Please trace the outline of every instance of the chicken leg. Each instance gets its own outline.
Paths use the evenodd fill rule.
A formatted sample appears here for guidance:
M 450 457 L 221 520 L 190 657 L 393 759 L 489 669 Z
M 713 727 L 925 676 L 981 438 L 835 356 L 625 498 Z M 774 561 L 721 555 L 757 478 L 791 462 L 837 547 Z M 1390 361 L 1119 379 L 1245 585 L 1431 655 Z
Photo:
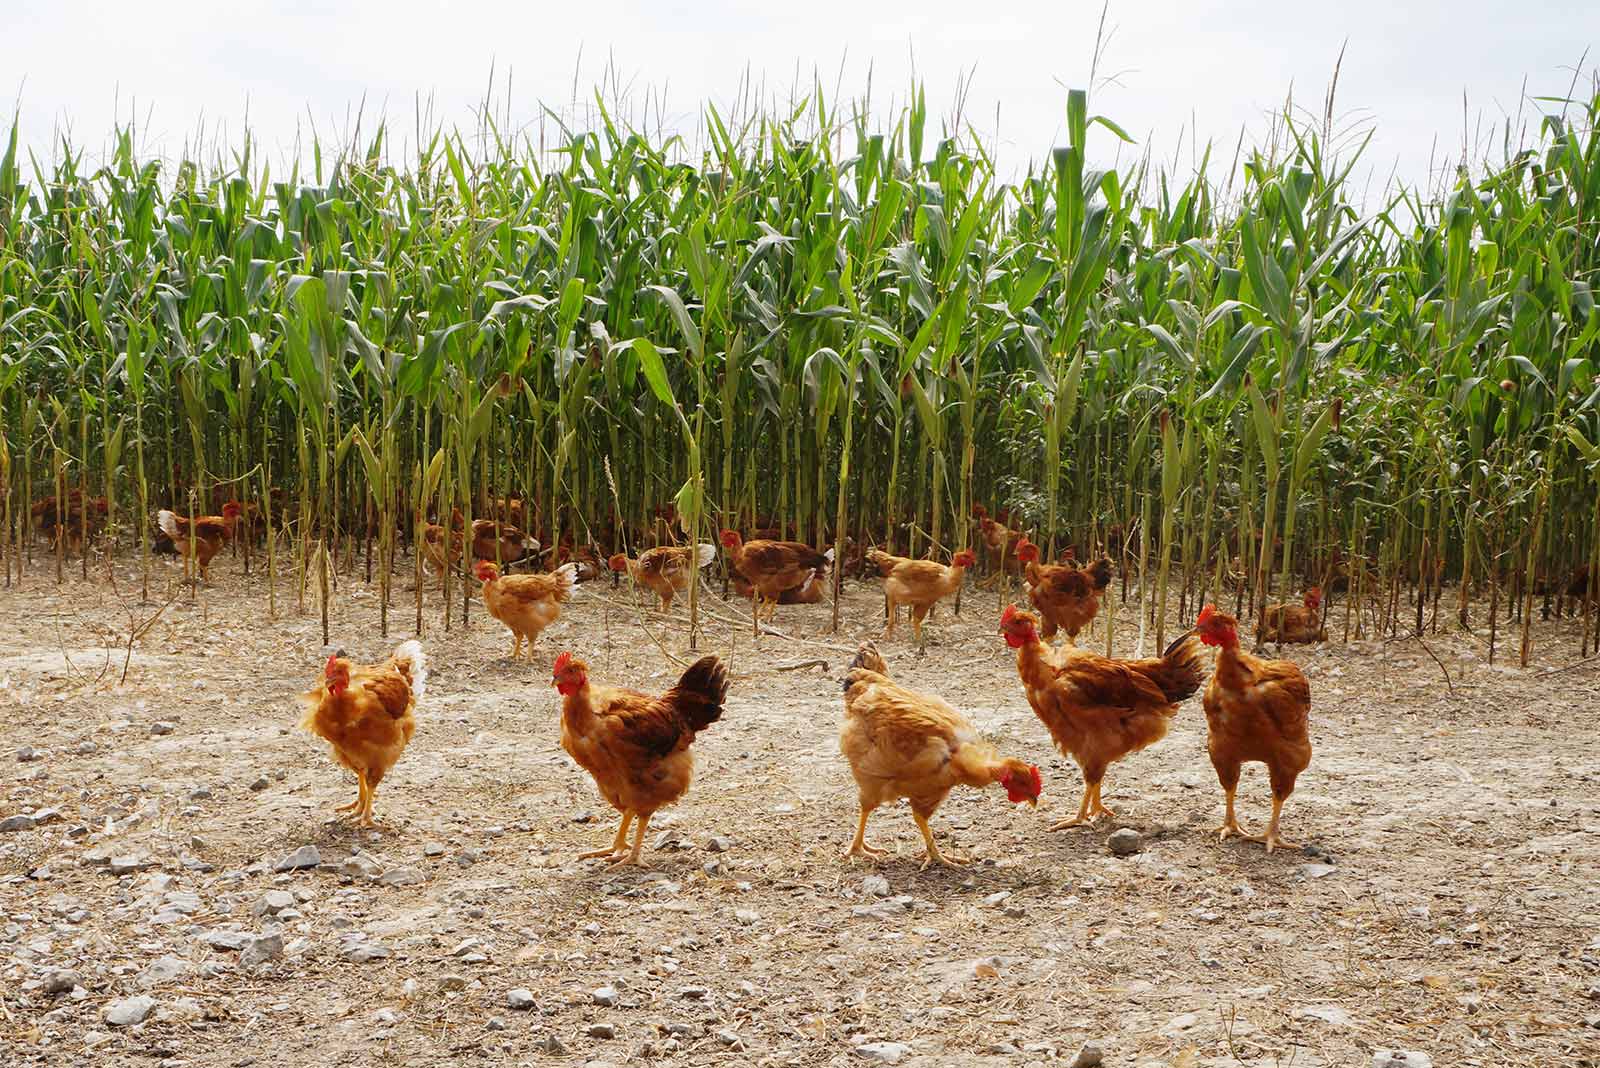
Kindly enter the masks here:
M 1276 848 L 1298 848 L 1298 844 L 1281 838 L 1278 832 L 1281 812 L 1285 798 L 1275 794 L 1273 798 L 1271 814 L 1267 830 L 1264 835 L 1255 836 L 1245 835 L 1249 840 L 1263 842 L 1269 855 Z
M 1093 824 L 1102 815 L 1114 817 L 1115 813 L 1103 804 L 1100 797 L 1101 779 L 1090 781 L 1087 778 L 1078 813 L 1074 818 L 1056 823 L 1049 828 L 1052 831 Z
M 1220 840 L 1225 840 L 1232 835 L 1248 840 L 1260 840 L 1259 836 L 1252 835 L 1244 828 L 1238 822 L 1235 810 L 1235 802 L 1236 786 L 1225 787 L 1225 814 L 1224 823 L 1215 830 Z
M 858 855 L 879 858 L 890 855 L 888 851 L 869 846 L 865 842 L 864 836 L 868 819 L 873 808 L 864 803 L 860 807 L 860 811 L 857 830 L 853 841 L 843 854 L 843 859 L 849 859 Z
M 931 863 L 938 863 L 947 867 L 960 867 L 968 863 L 967 858 L 954 854 L 947 854 L 941 851 L 937 845 L 927 818 L 914 810 L 913 817 L 925 840 L 926 852 L 922 868 L 926 869 Z
M 624 811 L 618 830 L 611 847 L 579 853 L 578 859 L 583 860 L 601 857 L 616 858 L 624 854 L 627 846 L 627 833 L 633 818 L 633 811 Z
M 641 852 L 651 813 L 644 813 L 639 815 L 639 821 L 636 829 L 634 842 L 631 852 L 626 857 L 621 856 L 615 857 L 607 863 L 616 866 L 633 866 L 643 868 L 650 866 L 641 859 Z

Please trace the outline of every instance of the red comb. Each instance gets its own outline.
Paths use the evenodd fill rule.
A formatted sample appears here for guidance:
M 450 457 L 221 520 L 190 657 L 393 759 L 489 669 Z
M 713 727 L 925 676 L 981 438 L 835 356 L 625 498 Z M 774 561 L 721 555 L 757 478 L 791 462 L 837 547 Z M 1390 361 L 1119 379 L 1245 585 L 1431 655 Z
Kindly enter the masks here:
M 1007 624 L 1013 621 L 1017 613 L 1016 605 L 1007 605 L 1002 616 L 1002 624 Z
M 563 652 L 556 659 L 553 669 L 555 673 L 559 673 L 569 666 L 572 660 L 572 654 L 569 652 Z
M 1207 603 L 1202 609 L 1197 620 L 1197 626 L 1203 626 L 1207 624 L 1215 614 L 1215 606 Z
M 325 676 L 330 677 L 335 673 L 338 657 L 335 655 L 330 655 L 325 665 Z

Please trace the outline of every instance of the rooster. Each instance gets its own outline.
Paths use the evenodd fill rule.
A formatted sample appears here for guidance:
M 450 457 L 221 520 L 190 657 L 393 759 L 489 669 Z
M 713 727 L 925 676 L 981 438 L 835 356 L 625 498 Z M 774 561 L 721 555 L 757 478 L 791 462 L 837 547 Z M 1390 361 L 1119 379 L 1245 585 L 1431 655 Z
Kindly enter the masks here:
M 839 742 L 858 786 L 860 809 L 856 835 L 844 856 L 886 856 L 885 852 L 865 844 L 865 828 L 874 808 L 903 797 L 910 801 L 913 817 L 927 845 L 923 867 L 933 862 L 952 867 L 966 860 L 939 850 L 928 821 L 955 786 L 964 785 L 980 789 L 997 782 L 1005 788 L 1011 803 L 1037 802 L 1042 786 L 1038 768 L 1013 758 L 1000 759 L 966 718 L 943 700 L 905 688 L 891 680 L 882 657 L 871 643 L 863 643 L 844 682 L 845 714 Z
M 957 552 L 948 567 L 933 561 L 911 559 L 869 549 L 865 557 L 883 578 L 886 607 L 886 627 L 882 638 L 892 638 L 900 605 L 907 605 L 914 637 L 920 645 L 922 641 L 922 624 L 931 609 L 937 602 L 960 588 L 967 570 L 976 564 L 976 557 L 972 551 L 964 549 Z
M 1024 576 L 1029 587 L 1029 600 L 1041 618 L 1041 633 L 1046 640 L 1053 638 L 1058 628 L 1066 633 L 1068 640 L 1075 644 L 1078 634 L 1093 621 L 1111 577 L 1111 562 L 1106 557 L 1084 568 L 1071 561 L 1056 565 L 1040 565 L 1039 547 L 1024 537 L 1017 545 L 1017 555 L 1024 565 Z
M 725 666 L 716 656 L 705 656 L 690 666 L 666 695 L 655 697 L 627 689 L 590 685 L 586 664 L 564 651 L 555 661 L 552 680 L 562 698 L 561 739 L 564 750 L 593 777 L 603 796 L 623 817 L 611 847 L 580 854 L 579 859 L 606 857 L 610 863 L 644 867 L 641 852 L 649 821 L 656 810 L 680 799 L 692 779 L 693 759 L 689 748 L 697 733 L 721 718 L 728 682 Z M 638 826 L 631 852 L 627 851 L 627 831 L 636 817 Z
M 499 567 L 491 561 L 478 561 L 474 574 L 482 582 L 482 595 L 488 611 L 512 631 L 514 644 L 510 657 L 514 660 L 520 658 L 524 639 L 527 643 L 529 660 L 533 660 L 533 647 L 542 631 L 560 617 L 562 604 L 570 597 L 575 586 L 577 565 L 570 562 L 549 573 L 502 576 Z
M 1303 672 L 1291 661 L 1256 657 L 1240 651 L 1236 619 L 1207 604 L 1200 613 L 1194 631 L 1205 645 L 1218 647 L 1216 666 L 1202 700 L 1208 724 L 1208 750 L 1225 796 L 1225 821 L 1217 832 L 1224 839 L 1231 835 L 1264 842 L 1269 853 L 1278 847 L 1294 847 L 1278 835 L 1283 802 L 1292 794 L 1299 774 L 1309 766 L 1312 753 L 1308 730 L 1310 689 Z M 1248 835 L 1235 816 L 1235 794 L 1243 762 L 1263 762 L 1268 769 L 1273 798 L 1270 823 L 1264 836 Z
M 373 799 L 378 785 L 402 755 L 415 730 L 414 708 L 425 691 L 427 672 L 425 656 L 420 643 L 414 639 L 401 644 L 387 661 L 377 666 L 353 666 L 341 650 L 327 660 L 321 684 L 299 698 L 306 711 L 299 726 L 330 742 L 334 759 L 357 775 L 358 799 L 334 811 L 353 813 L 362 826 L 372 826 Z
M 648 550 L 635 559 L 630 559 L 623 553 L 613 554 L 608 560 L 608 567 L 615 573 L 628 573 L 636 583 L 649 589 L 658 596 L 663 611 L 669 611 L 676 596 L 688 589 L 690 576 L 688 547 L 662 546 Z M 695 567 L 705 568 L 715 560 L 716 546 L 702 543 L 695 548 Z
M 208 571 L 211 560 L 226 547 L 234 532 L 235 525 L 241 513 L 240 504 L 230 501 L 222 507 L 222 516 L 201 516 L 192 520 L 165 508 L 158 512 L 157 519 L 161 532 L 169 538 L 180 555 L 186 558 L 192 556 L 197 564 L 201 581 L 208 582 Z
M 1113 659 L 1064 645 L 1057 657 L 1039 637 L 1037 616 L 1007 605 L 999 628 L 1008 645 L 1017 651 L 1017 669 L 1029 703 L 1049 731 L 1058 749 L 1079 763 L 1086 785 L 1077 817 L 1052 826 L 1051 831 L 1090 823 L 1101 815 L 1115 816 L 1101 799 L 1101 785 L 1108 766 L 1164 738 L 1179 703 L 1196 692 L 1201 684 L 1200 643 L 1192 632 L 1171 643 L 1162 657 L 1136 660 Z

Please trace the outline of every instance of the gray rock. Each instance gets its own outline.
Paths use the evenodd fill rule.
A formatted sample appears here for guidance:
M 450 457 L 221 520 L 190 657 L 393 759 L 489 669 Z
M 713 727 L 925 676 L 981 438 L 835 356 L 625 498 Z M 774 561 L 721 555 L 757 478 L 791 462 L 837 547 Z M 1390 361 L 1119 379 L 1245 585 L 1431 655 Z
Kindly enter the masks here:
M 589 1037 L 600 1039 L 611 1039 L 615 1037 L 616 1031 L 613 1025 L 605 1023 L 598 1023 L 589 1026 L 586 1032 Z
M 541 1051 L 556 1056 L 566 1055 L 569 1051 L 563 1042 L 554 1034 L 549 1034 L 537 1045 Z
M 138 986 L 147 988 L 171 983 L 190 974 L 193 969 L 189 962 L 167 954 L 159 958 L 141 971 L 137 979 Z
M 735 1049 L 739 1049 L 743 1048 L 743 1042 L 739 1035 L 733 1031 L 724 1029 L 716 1032 L 716 1037 L 722 1045 Z
M 382 943 L 365 941 L 346 943 L 340 950 L 341 959 L 356 963 L 370 963 L 387 958 L 391 955 L 390 949 Z
M 705 850 L 716 853 L 722 853 L 730 851 L 733 845 L 732 839 L 722 836 L 712 836 L 706 843 Z
M 293 908 L 297 901 L 291 893 L 281 890 L 269 890 L 254 905 L 252 910 L 256 916 L 275 915 L 287 909 Z
M 98 749 L 97 744 L 91 740 L 85 740 L 77 745 L 75 751 L 81 755 L 89 755 L 95 753 Z
M 1290 1014 L 1292 1019 L 1312 1019 L 1321 1021 L 1336 1027 L 1348 1027 L 1353 1023 L 1350 1014 L 1339 1005 L 1324 1004 L 1320 1005 L 1298 1006 L 1292 1009 Z
M 361 854 L 356 854 L 344 860 L 339 866 L 338 871 L 340 875 L 356 879 L 371 881 L 377 880 L 383 873 L 382 865 L 372 858 Z
M 885 877 L 878 875 L 870 875 L 863 879 L 862 888 L 863 896 L 883 898 L 888 897 L 890 893 L 890 885 Z
M 118 1027 L 135 1025 L 144 1021 L 155 1007 L 157 1003 L 155 999 L 147 995 L 117 1000 L 108 1005 L 103 1016 L 109 1025 Z
M 482 856 L 481 852 L 475 849 L 468 848 L 461 851 L 455 855 L 454 860 L 455 864 L 459 867 L 464 868 L 468 867 L 478 862 Z
M 37 824 L 32 816 L 23 814 L 15 814 L 0 821 L 0 833 L 4 833 L 31 830 L 35 828 Z
M 1103 1053 L 1099 1046 L 1090 1043 L 1085 1043 L 1068 1063 L 1067 1068 L 1098 1068 L 1103 1062 Z
M 227 930 L 209 930 L 200 936 L 201 940 L 214 949 L 237 951 L 244 949 L 254 937 L 246 932 Z
M 419 884 L 425 881 L 425 874 L 415 867 L 405 866 L 400 866 L 384 871 L 377 881 L 381 885 L 389 887 L 401 887 Z
M 911 1048 L 908 1044 L 893 1042 L 871 1042 L 856 1047 L 856 1052 L 863 1057 L 889 1064 L 896 1064 L 912 1052 Z
M 274 867 L 274 871 L 279 873 L 316 868 L 321 864 L 320 852 L 316 846 L 307 844 L 297 849 L 277 862 Z
M 508 1028 L 505 1022 L 501 1017 L 491 1017 L 486 1024 L 486 1029 L 490 1031 L 504 1031 Z
M 116 875 L 129 874 L 154 867 L 156 863 L 152 857 L 144 853 L 117 855 L 110 858 L 109 867 L 112 874 Z
M 1433 1063 L 1430 1055 L 1421 1051 L 1377 1050 L 1373 1054 L 1372 1068 L 1432 1068 Z
M 210 788 L 205 786 L 200 786 L 193 790 L 189 795 L 190 800 L 204 800 L 212 797 L 212 792 Z
M 1131 828 L 1121 828 L 1110 835 L 1106 840 L 1107 847 L 1112 854 L 1118 856 L 1129 856 L 1140 852 L 1143 847 L 1143 838 L 1139 831 Z
M 46 973 L 42 981 L 42 988 L 44 993 L 53 995 L 67 993 L 81 984 L 81 979 L 76 972 L 64 969 L 54 969 Z
M 860 918 L 884 920 L 896 919 L 901 917 L 911 909 L 911 900 L 910 896 L 901 895 L 875 904 L 853 906 L 851 910 L 852 918 Z
M 466 978 L 462 976 L 453 974 L 442 977 L 440 981 L 440 989 L 448 992 L 461 991 L 466 989 L 468 982 Z
M 506 996 L 506 1003 L 509 1009 L 519 1011 L 531 1011 L 537 1007 L 534 995 L 528 990 L 524 988 L 517 988 L 509 991 Z
M 391 1026 L 399 1022 L 403 1019 L 403 1015 L 395 1010 L 388 1008 L 383 1008 L 374 1013 L 374 1021 L 385 1026 Z
M 270 784 L 269 780 L 264 777 L 259 777 L 249 785 L 249 790 L 253 792 L 259 792 L 268 788 Z
M 150 734 L 154 736 L 168 735 L 173 733 L 174 727 L 172 723 L 164 721 L 156 721 L 150 725 Z
M 36 825 L 41 826 L 58 821 L 62 818 L 59 808 L 50 807 L 37 810 L 32 814 L 32 819 Z
M 613 987 L 608 985 L 597 989 L 591 992 L 592 999 L 595 1004 L 608 1007 L 617 1005 L 620 999 L 618 991 Z
M 423 855 L 430 858 L 442 856 L 447 850 L 443 844 L 434 842 L 423 845 Z
M 1319 879 L 1332 874 L 1337 870 L 1333 865 L 1322 863 L 1310 863 L 1299 866 L 1299 871 L 1306 879 Z
M 280 959 L 283 955 L 284 943 L 281 935 L 274 934 L 252 938 L 245 946 L 240 955 L 240 966 L 247 968 L 253 968 L 272 960 Z
M 16 752 L 16 761 L 24 763 L 34 761 L 37 757 L 37 752 L 32 746 L 22 746 Z
M 685 986 L 679 990 L 678 997 L 691 1000 L 706 1000 L 710 995 L 710 989 L 702 986 Z
M 726 876 L 729 870 L 727 866 L 719 859 L 714 858 L 705 862 L 703 866 L 703 870 L 706 875 L 714 878 Z

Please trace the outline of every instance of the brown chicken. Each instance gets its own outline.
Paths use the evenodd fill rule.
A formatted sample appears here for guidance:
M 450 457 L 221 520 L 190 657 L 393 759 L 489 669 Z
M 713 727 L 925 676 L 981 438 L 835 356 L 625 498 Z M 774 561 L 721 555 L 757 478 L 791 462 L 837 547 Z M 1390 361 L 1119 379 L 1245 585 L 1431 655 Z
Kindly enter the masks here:
M 502 523 L 497 527 L 493 519 L 480 519 L 473 522 L 473 555 L 475 560 L 498 561 L 503 564 L 519 562 L 537 553 L 540 547 L 539 541 L 515 527 Z M 424 557 L 442 583 L 446 560 L 446 530 L 440 524 L 427 524 L 423 529 L 421 544 Z M 457 565 L 461 558 L 463 537 L 460 522 L 448 534 L 448 564 Z M 454 518 L 459 521 L 459 511 Z
M 858 786 L 860 810 L 856 835 L 844 855 L 882 857 L 888 853 L 865 844 L 865 828 L 874 808 L 906 797 L 926 845 L 924 869 L 932 862 L 954 867 L 967 860 L 940 851 L 928 821 L 957 784 L 981 789 L 996 782 L 1005 787 L 1010 802 L 1037 802 L 1042 786 L 1038 768 L 1013 758 L 1002 759 L 962 714 L 939 698 L 902 687 L 889 678 L 886 664 L 872 643 L 863 643 L 844 682 L 844 715 L 839 744 Z
M 549 573 L 502 576 L 497 565 L 491 561 L 478 561 L 474 574 L 482 583 L 482 593 L 487 610 L 513 632 L 514 644 L 510 657 L 514 660 L 520 657 L 524 640 L 527 641 L 529 661 L 533 660 L 533 647 L 542 631 L 560 617 L 562 605 L 570 598 L 576 582 L 576 564 L 568 563 Z
M 1270 642 L 1281 644 L 1310 644 L 1325 641 L 1327 636 L 1321 620 L 1320 609 L 1322 595 L 1320 588 L 1312 587 L 1304 593 L 1303 605 L 1276 604 L 1263 606 L 1256 630 L 1256 641 L 1258 645 Z
M 955 553 L 949 567 L 933 561 L 909 559 L 870 549 L 865 556 L 882 577 L 886 606 L 886 628 L 882 638 L 892 638 L 897 620 L 899 605 L 907 605 L 915 640 L 922 642 L 922 623 L 933 605 L 960 588 L 967 570 L 976 564 L 976 558 L 972 551 L 964 549 Z
M 803 587 L 809 582 L 814 571 L 830 567 L 833 559 L 833 549 L 821 553 L 804 543 L 781 541 L 757 540 L 745 542 L 736 530 L 723 530 L 720 535 L 723 546 L 728 550 L 729 567 L 745 577 L 752 589 L 752 611 L 758 622 L 763 612 L 770 618 L 785 591 Z
M 1235 834 L 1253 841 L 1264 841 L 1268 852 L 1277 847 L 1294 847 L 1278 835 L 1282 806 L 1293 791 L 1299 774 L 1309 766 L 1312 750 L 1308 734 L 1310 691 L 1306 677 L 1292 661 L 1259 658 L 1240 651 L 1236 619 L 1207 605 L 1202 609 L 1194 631 L 1206 645 L 1219 647 L 1215 669 L 1202 699 L 1208 725 L 1208 751 L 1225 795 L 1225 821 L 1217 831 L 1222 839 Z M 1236 821 L 1235 796 L 1242 763 L 1259 762 L 1267 766 L 1273 797 L 1269 826 L 1264 836 L 1249 835 Z
M 48 539 L 53 549 L 64 539 L 67 548 L 76 554 L 83 546 L 85 537 L 92 540 L 104 528 L 109 511 L 107 497 L 86 498 L 81 488 L 67 492 L 65 507 L 59 506 L 56 495 L 48 496 L 35 503 L 30 510 L 34 529 Z
M 1017 669 L 1030 705 L 1050 733 L 1058 749 L 1078 763 L 1084 775 L 1085 788 L 1077 817 L 1052 826 L 1054 830 L 1090 823 L 1100 815 L 1115 816 L 1101 799 L 1101 784 L 1108 766 L 1164 738 L 1179 703 L 1197 691 L 1201 683 L 1200 642 L 1195 634 L 1184 635 L 1170 645 L 1162 657 L 1133 660 L 1112 659 L 1064 645 L 1057 656 L 1039 637 L 1037 616 L 1009 605 L 1001 618 L 1000 631 L 1009 646 L 1017 651 Z
M 628 573 L 636 583 L 654 592 L 659 598 L 662 610 L 670 610 L 675 596 L 688 590 L 690 575 L 688 547 L 662 546 L 645 551 L 636 559 L 630 559 L 623 553 L 613 554 L 608 560 L 608 566 L 613 572 Z M 712 563 L 716 555 L 716 546 L 702 542 L 696 548 L 695 567 L 703 568 Z
M 583 853 L 578 858 L 606 857 L 611 863 L 644 866 L 640 853 L 653 812 L 678 800 L 690 786 L 694 762 L 689 748 L 697 733 L 721 718 L 728 682 L 725 667 L 716 656 L 705 656 L 686 669 L 675 687 L 659 698 L 627 689 L 590 685 L 585 663 L 564 652 L 555 660 L 553 682 L 562 696 L 561 741 L 566 752 L 593 777 L 603 796 L 623 817 L 611 847 Z M 627 831 L 636 817 L 638 825 L 631 852 L 627 851 Z
M 1022 568 L 1016 554 L 1016 548 L 1025 535 L 1019 530 L 1013 530 L 987 515 L 983 515 L 978 520 L 981 539 L 988 548 L 991 556 L 993 571 L 990 581 L 1002 574 L 1020 574 Z
M 224 549 L 233 535 L 235 525 L 241 513 L 241 508 L 235 501 L 223 505 L 223 515 L 195 517 L 192 524 L 189 518 L 165 509 L 158 511 L 158 527 L 171 540 L 179 554 L 186 558 L 192 556 L 198 567 L 201 580 L 208 581 L 208 571 L 211 560 Z
M 299 726 L 330 742 L 334 759 L 357 775 L 358 799 L 334 811 L 352 813 L 363 826 L 372 826 L 373 798 L 378 785 L 399 759 L 415 732 L 414 706 L 424 693 L 427 674 L 425 657 L 420 643 L 414 639 L 401 644 L 387 661 L 377 666 L 354 666 L 341 651 L 327 660 L 322 683 L 299 698 L 306 711 Z
M 1053 638 L 1059 627 L 1075 645 L 1076 636 L 1096 617 L 1103 594 L 1111 579 L 1111 562 L 1106 557 L 1084 568 L 1071 561 L 1055 565 L 1040 565 L 1039 547 L 1024 537 L 1018 543 L 1017 554 L 1024 566 L 1024 577 L 1029 587 L 1029 599 L 1041 619 L 1041 633 L 1046 640 Z
M 810 577 L 802 586 L 784 591 L 779 598 L 779 605 L 810 604 L 822 603 L 827 575 L 826 569 L 817 569 L 812 572 Z M 729 576 L 731 585 L 737 595 L 744 599 L 750 599 L 754 594 L 754 589 L 746 578 L 738 571 L 730 569 Z

